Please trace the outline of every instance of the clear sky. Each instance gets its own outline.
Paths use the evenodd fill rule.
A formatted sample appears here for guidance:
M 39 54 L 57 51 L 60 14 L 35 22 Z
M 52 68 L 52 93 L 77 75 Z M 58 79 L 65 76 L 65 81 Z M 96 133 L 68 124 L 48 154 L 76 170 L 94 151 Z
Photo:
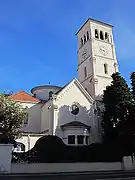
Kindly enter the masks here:
M 135 0 L 0 0 L 0 74 L 1 78 L 0 83 L 0 90 L 11 90 L 14 92 L 22 90 L 29 92 L 31 88 L 37 85 L 42 85 L 50 83 L 56 85 L 62 86 L 69 82 L 72 78 L 77 77 L 77 37 L 74 35 L 79 28 L 87 19 L 89 17 L 109 23 L 114 24 L 114 37 L 119 65 L 119 69 L 122 75 L 129 81 L 130 72 L 135 71 Z

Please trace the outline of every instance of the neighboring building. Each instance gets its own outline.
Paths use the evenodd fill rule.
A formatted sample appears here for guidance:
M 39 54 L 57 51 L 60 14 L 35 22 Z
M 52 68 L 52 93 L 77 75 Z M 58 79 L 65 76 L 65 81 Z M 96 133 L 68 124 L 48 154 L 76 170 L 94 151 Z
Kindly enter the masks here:
M 32 148 L 37 140 L 44 135 L 57 135 L 63 140 L 65 144 L 70 145 L 87 145 L 92 143 L 101 142 L 101 136 L 100 117 L 97 116 L 96 105 L 96 98 L 101 96 L 103 92 L 107 85 L 110 85 L 112 79 L 111 74 L 118 71 L 118 66 L 116 58 L 114 42 L 113 43 L 112 27 L 111 25 L 98 21 L 89 18 L 79 30 L 77 33 L 78 39 L 78 76 L 79 82 L 76 78 L 63 87 L 54 86 L 50 85 L 40 86 L 35 87 L 31 90 L 32 96 L 23 91 L 17 93 L 10 96 L 13 99 L 24 106 L 28 106 L 28 119 L 26 119 L 25 126 L 23 130 L 23 135 L 21 139 L 17 139 L 18 145 L 16 151 L 26 151 Z

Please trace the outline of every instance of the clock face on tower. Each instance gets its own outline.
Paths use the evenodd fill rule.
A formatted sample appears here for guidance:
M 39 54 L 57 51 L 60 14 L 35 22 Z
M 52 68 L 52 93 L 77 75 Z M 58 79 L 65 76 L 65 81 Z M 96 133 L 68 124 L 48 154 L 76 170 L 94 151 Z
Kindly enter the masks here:
M 99 54 L 103 55 L 104 56 L 108 55 L 108 51 L 107 47 L 103 46 L 99 46 Z

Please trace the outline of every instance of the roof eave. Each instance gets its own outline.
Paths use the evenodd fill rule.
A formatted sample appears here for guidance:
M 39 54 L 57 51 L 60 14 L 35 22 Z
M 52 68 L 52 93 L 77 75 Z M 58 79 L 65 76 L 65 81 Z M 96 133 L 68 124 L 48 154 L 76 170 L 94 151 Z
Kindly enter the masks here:
M 99 23 L 102 24 L 112 27 L 115 27 L 112 25 L 107 23 L 101 22 L 103 21 L 96 20 L 92 18 L 88 18 L 85 22 L 79 29 L 79 30 L 74 34 L 77 35 L 87 22 L 90 20 L 94 22 L 94 21 Z

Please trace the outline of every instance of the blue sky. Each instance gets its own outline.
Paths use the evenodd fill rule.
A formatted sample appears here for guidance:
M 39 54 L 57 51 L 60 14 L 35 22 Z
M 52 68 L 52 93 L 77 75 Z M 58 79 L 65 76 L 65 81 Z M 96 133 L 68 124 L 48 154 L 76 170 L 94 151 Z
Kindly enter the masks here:
M 117 57 L 119 64 L 119 69 L 122 75 L 129 81 L 130 72 L 135 71 L 135 15 L 134 10 L 135 4 L 135 0 L 66 0 L 1 0 L 0 3 L 0 72 L 1 79 L 0 84 L 0 91 L 4 90 L 8 91 L 12 90 L 14 92 L 22 90 L 29 92 L 31 88 L 37 85 L 42 85 L 50 83 L 52 84 L 62 86 L 69 82 L 73 77 L 77 77 L 77 37 L 74 35 L 79 28 L 86 20 L 89 17 L 109 23 L 114 24 L 114 38 L 116 46 Z

